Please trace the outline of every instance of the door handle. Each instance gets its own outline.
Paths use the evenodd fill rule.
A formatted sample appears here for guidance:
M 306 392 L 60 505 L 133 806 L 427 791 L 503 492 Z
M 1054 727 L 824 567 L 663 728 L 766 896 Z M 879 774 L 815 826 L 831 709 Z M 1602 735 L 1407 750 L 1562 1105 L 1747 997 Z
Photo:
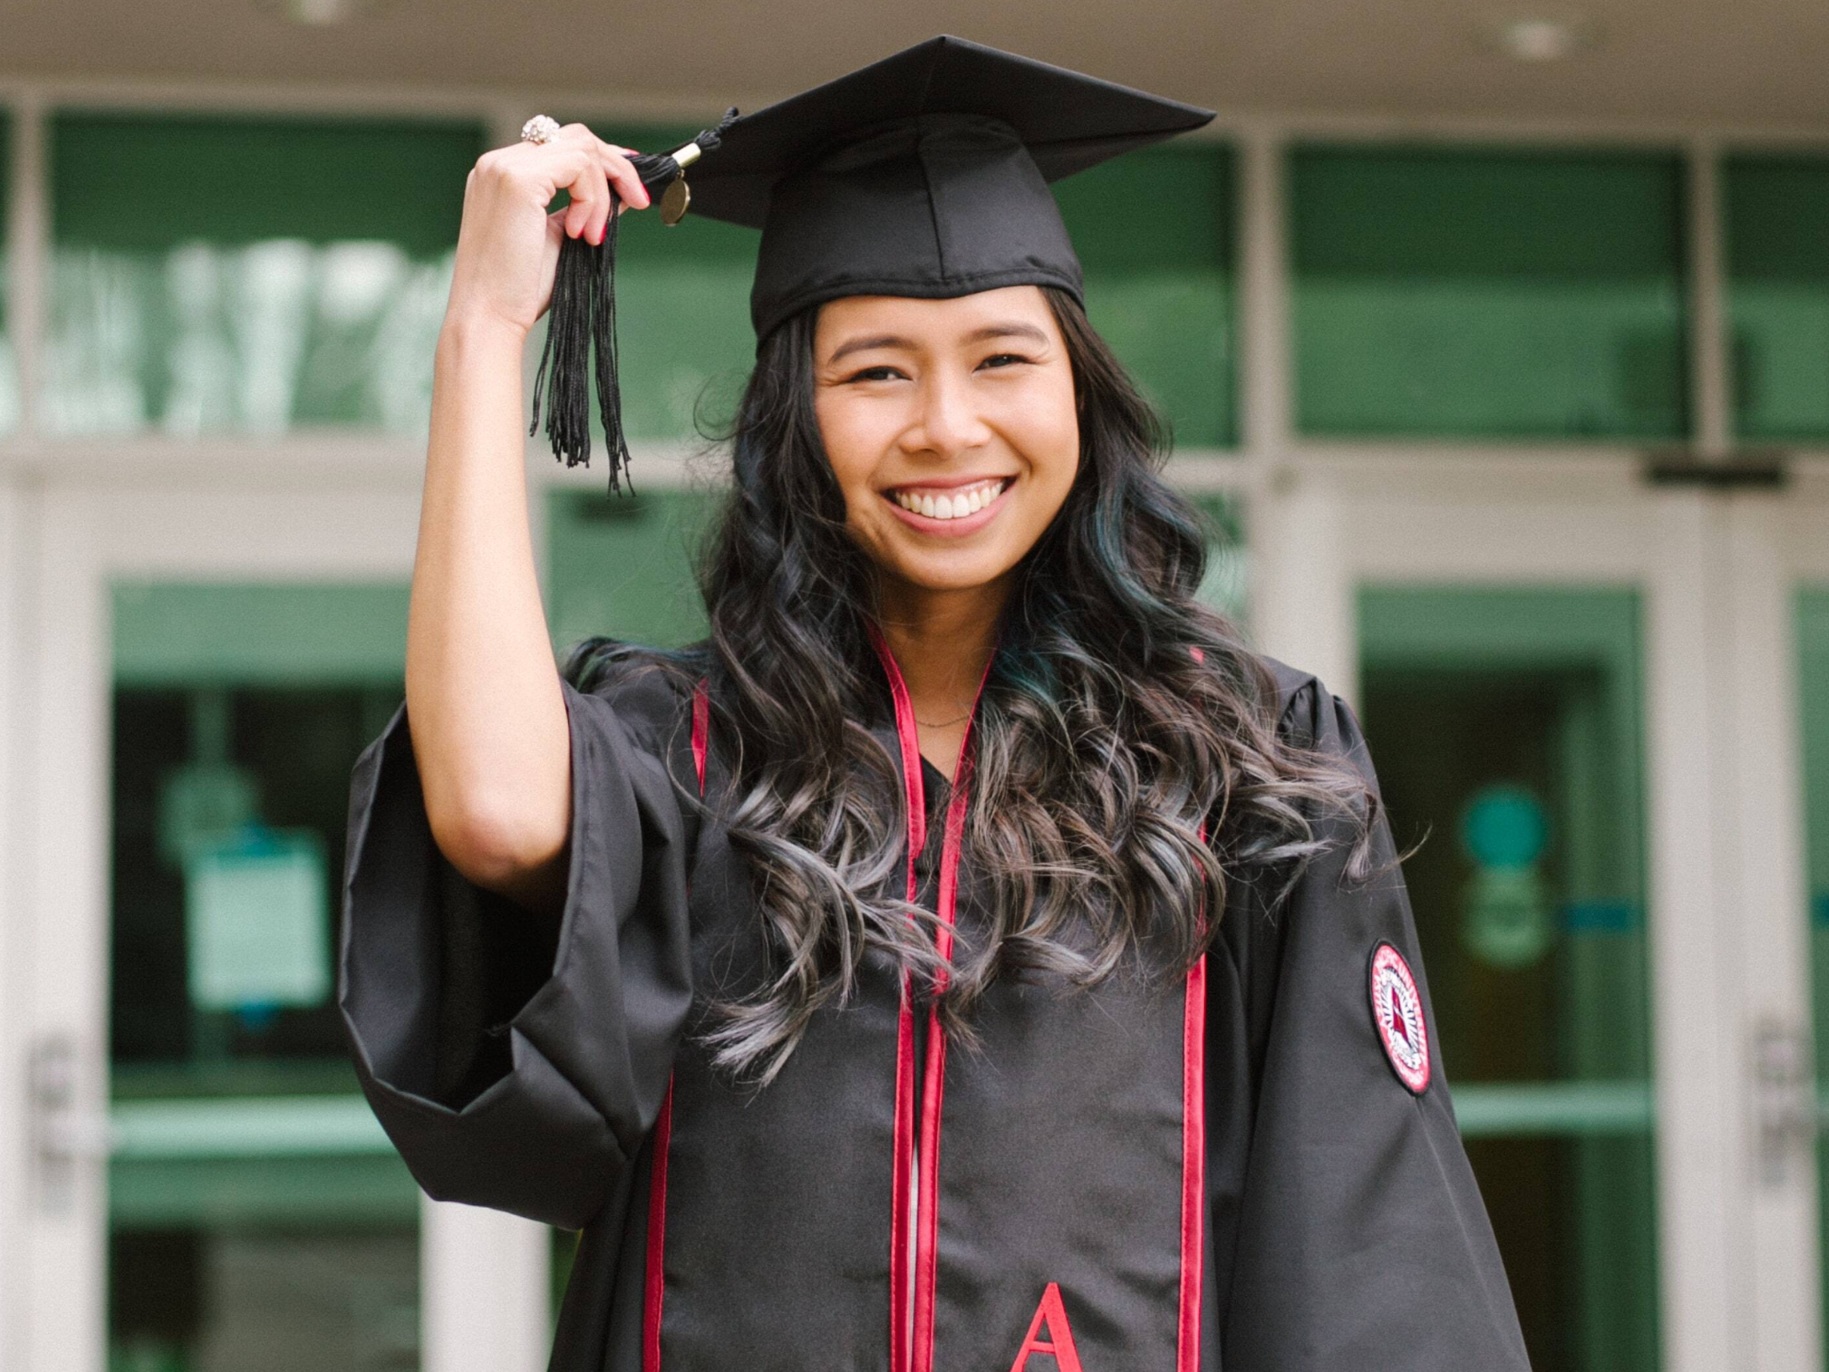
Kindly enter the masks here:
M 1792 1177 L 1794 1166 L 1810 1166 L 1819 1127 L 1810 1034 L 1789 1021 L 1773 1017 L 1760 1020 L 1753 1036 L 1753 1066 L 1756 1166 L 1760 1184 L 1769 1188 L 1783 1187 Z
M 31 1049 L 28 1075 L 30 1110 L 29 1138 L 33 1154 L 33 1192 L 36 1205 L 44 1213 L 64 1213 L 73 1203 L 78 1176 L 83 1165 L 106 1159 L 112 1149 L 112 1130 L 107 1116 L 86 1108 L 81 1097 L 79 1052 L 73 1035 L 54 1033 L 39 1038 Z

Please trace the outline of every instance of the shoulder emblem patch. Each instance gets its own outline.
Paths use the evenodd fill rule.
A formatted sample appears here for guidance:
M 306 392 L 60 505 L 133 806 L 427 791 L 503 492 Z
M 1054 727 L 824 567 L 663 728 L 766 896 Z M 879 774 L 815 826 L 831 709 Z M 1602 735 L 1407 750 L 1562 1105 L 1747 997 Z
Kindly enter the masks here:
M 1371 1015 L 1391 1069 L 1404 1087 L 1417 1096 L 1425 1092 L 1431 1080 L 1431 1056 L 1420 994 L 1412 971 L 1399 951 L 1389 942 L 1382 942 L 1375 948 L 1370 964 L 1369 987 Z

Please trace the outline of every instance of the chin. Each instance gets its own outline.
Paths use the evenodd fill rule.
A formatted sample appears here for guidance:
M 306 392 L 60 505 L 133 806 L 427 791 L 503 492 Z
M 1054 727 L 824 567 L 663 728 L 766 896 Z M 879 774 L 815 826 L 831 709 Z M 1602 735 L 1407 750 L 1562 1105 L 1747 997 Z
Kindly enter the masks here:
M 912 589 L 936 593 L 975 590 L 991 585 L 1008 575 L 1012 567 L 1001 559 L 938 563 L 924 559 L 895 562 L 886 570 Z

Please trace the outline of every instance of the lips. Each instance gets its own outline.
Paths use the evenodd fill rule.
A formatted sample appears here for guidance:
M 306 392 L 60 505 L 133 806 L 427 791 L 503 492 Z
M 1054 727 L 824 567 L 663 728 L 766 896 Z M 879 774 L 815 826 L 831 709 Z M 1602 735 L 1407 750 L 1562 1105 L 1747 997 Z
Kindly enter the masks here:
M 944 521 L 968 518 L 989 506 L 1012 482 L 1014 478 L 996 478 L 942 489 L 918 487 L 896 488 L 886 493 L 889 499 L 906 511 L 932 519 Z

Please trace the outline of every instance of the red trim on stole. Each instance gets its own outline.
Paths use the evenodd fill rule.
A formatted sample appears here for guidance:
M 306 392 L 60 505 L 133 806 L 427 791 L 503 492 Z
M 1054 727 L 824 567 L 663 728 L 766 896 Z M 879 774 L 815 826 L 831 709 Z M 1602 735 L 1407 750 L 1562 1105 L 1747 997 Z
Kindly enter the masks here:
M 1181 1246 L 1177 1372 L 1199 1372 L 1204 1249 L 1205 1181 L 1205 1040 L 1207 956 L 1204 952 L 1191 968 L 1186 981 L 1183 1044 L 1183 1167 L 1180 1232 Z M 1208 839 L 1208 826 L 1204 819 L 1198 830 L 1203 845 Z M 1200 648 L 1190 649 L 1197 662 L 1205 662 Z
M 710 708 L 708 682 L 701 680 L 694 691 L 691 722 L 691 746 L 698 788 L 702 799 L 705 789 L 709 738 Z
M 939 1208 L 939 1163 L 947 1049 L 945 1034 L 937 1006 L 930 1010 L 922 1104 L 920 1232 L 917 1236 L 914 1327 L 913 1372 L 932 1372 L 934 1361 L 934 1337 Z M 949 961 L 953 951 L 958 891 L 958 877 L 969 799 L 972 743 L 977 711 L 995 656 L 994 651 L 980 679 L 954 768 L 952 790 L 944 822 L 936 907 L 940 922 L 935 942 L 942 961 Z M 946 975 L 943 967 L 937 978 L 936 993 L 945 989 Z
M 939 1207 L 939 1160 L 947 1049 L 947 1041 L 937 1007 L 929 1011 L 927 1049 L 922 1099 L 920 1232 L 917 1238 L 913 1372 L 931 1372 L 934 1364 L 934 1335 Z M 940 923 L 936 936 L 937 950 L 943 960 L 949 960 L 953 950 L 957 895 L 957 875 L 968 803 L 968 767 L 963 746 L 945 819 L 937 904 Z M 945 972 L 940 972 L 936 990 L 944 990 Z
M 667 1184 L 672 1119 L 673 1087 L 671 1076 L 652 1135 L 650 1185 L 644 1290 L 643 1372 L 661 1372 L 661 1332 L 664 1301 L 664 1264 Z M 694 690 L 691 718 L 691 748 L 697 783 L 701 797 L 705 791 L 709 736 L 710 708 L 708 683 L 702 679 Z
M 890 1372 L 908 1372 L 910 1304 L 910 1278 L 909 1267 L 913 1201 L 915 1071 L 914 1066 L 914 1015 L 909 987 L 904 977 L 898 1020 L 895 1103 L 893 1129 L 893 1166 L 890 1270 Z M 891 650 L 873 624 L 869 636 L 890 685 L 904 776 L 907 831 L 906 898 L 912 902 L 918 895 L 916 860 L 926 839 L 926 803 L 917 725 L 909 692 Z
M 1202 1286 L 1203 1282 L 1205 1183 L 1204 1056 L 1206 994 L 1206 954 L 1190 969 L 1186 985 L 1183 1051 L 1183 1165 L 1180 1232 L 1181 1248 L 1177 1372 L 1199 1372 Z
M 644 1294 L 643 1372 L 659 1372 L 661 1365 L 661 1333 L 664 1296 L 664 1264 L 667 1179 L 671 1129 L 673 1086 L 670 1080 L 653 1133 Z
M 947 1042 L 937 1010 L 930 1011 L 922 1098 L 919 1232 L 916 1236 L 912 1350 L 904 1339 L 909 1326 L 907 1257 L 912 1191 L 913 1024 L 912 997 L 905 981 L 898 1039 L 898 1085 L 896 1115 L 896 1188 L 891 1261 L 891 1372 L 932 1372 L 933 1361 L 934 1294 L 937 1282 L 938 1165 Z M 907 794 L 909 835 L 908 898 L 913 901 L 919 893 L 914 860 L 926 842 L 924 789 L 918 727 L 906 682 L 885 639 L 873 624 L 869 636 L 890 684 Z M 970 747 L 977 708 L 994 659 L 994 652 L 980 679 L 954 771 L 954 781 L 944 826 L 937 906 L 940 922 L 935 945 L 943 960 L 951 957 L 957 894 L 957 877 L 968 800 Z M 942 971 L 937 990 L 945 987 Z

